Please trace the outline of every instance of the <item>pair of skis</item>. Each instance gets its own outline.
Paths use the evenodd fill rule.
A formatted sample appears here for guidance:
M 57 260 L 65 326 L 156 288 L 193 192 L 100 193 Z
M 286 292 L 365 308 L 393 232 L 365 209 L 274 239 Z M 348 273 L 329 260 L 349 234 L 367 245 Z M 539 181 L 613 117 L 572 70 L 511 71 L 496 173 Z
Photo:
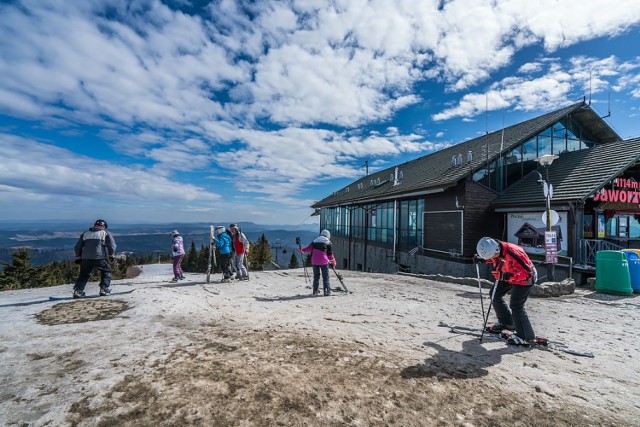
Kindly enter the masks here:
M 210 226 L 209 245 L 208 261 L 207 266 L 206 282 L 210 284 L 210 280 L 212 268 L 212 263 L 217 270 L 217 264 L 214 252 L 215 252 L 215 247 L 213 237 L 214 239 L 214 226 Z
M 543 349 L 554 350 L 577 356 L 593 358 L 595 356 L 590 352 L 584 352 L 568 348 L 567 344 L 558 341 L 546 340 L 546 344 L 536 344 L 535 347 Z M 441 321 L 438 326 L 449 328 L 452 333 L 468 335 L 479 337 L 485 336 L 478 329 L 467 326 L 453 325 Z M 502 340 L 503 338 L 501 334 L 488 334 Z

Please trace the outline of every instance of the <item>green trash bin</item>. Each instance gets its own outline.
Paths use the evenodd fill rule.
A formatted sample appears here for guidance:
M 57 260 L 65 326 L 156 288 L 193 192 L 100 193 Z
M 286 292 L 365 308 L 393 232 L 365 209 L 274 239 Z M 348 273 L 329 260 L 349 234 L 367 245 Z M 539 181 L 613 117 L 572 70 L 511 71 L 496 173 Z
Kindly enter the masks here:
M 633 290 L 631 286 L 630 272 L 626 255 L 623 251 L 598 251 L 596 254 L 596 281 L 595 288 L 596 292 L 606 293 L 620 295 L 633 295 Z

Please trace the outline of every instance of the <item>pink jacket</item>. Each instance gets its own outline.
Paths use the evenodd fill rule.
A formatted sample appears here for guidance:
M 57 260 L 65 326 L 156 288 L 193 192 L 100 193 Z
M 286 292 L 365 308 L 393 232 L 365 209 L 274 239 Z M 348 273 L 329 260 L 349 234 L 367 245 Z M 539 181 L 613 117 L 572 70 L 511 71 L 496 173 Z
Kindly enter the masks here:
M 311 261 L 312 265 L 316 265 L 320 266 L 329 264 L 329 262 L 335 260 L 332 250 L 331 241 L 324 236 L 318 236 L 312 243 L 306 247 L 302 248 L 302 252 L 306 253 L 311 252 L 312 254 Z

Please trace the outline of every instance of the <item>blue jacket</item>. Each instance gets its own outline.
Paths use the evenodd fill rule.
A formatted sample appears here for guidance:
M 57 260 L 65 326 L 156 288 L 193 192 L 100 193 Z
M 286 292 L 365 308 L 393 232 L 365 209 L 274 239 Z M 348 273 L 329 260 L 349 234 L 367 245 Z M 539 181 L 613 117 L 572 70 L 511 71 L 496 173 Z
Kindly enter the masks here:
M 224 232 L 220 234 L 218 238 L 214 237 L 213 239 L 215 244 L 219 248 L 220 254 L 227 254 L 231 253 L 232 249 L 231 238 L 226 232 Z

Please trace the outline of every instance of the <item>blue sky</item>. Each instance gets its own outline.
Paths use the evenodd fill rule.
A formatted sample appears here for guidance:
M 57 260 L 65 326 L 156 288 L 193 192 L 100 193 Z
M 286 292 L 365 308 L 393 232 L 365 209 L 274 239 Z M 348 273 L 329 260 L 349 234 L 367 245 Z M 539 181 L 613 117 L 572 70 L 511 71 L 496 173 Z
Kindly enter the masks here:
M 0 147 L 5 157 L 0 164 L 0 220 L 52 219 L 90 222 L 100 216 L 112 222 L 208 222 L 251 221 L 267 224 L 297 224 L 310 218 L 309 205 L 363 175 L 365 159 L 373 171 L 405 161 L 561 107 L 586 96 L 601 115 L 612 113 L 606 120 L 624 138 L 640 136 L 640 1 L 620 0 L 613 6 L 599 0 L 562 1 L 406 0 L 201 1 L 27 0 L 0 3 Z

